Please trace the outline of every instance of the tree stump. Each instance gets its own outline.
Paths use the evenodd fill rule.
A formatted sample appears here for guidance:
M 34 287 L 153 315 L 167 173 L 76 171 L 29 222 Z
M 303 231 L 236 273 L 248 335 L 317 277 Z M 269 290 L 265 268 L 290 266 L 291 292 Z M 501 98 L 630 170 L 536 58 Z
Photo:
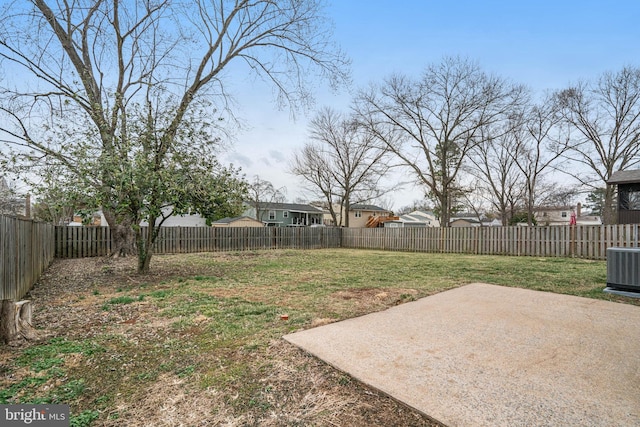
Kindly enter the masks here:
M 3 300 L 0 309 L 0 337 L 5 343 L 11 345 L 23 340 L 33 340 L 37 338 L 37 334 L 31 323 L 32 315 L 32 306 L 30 300 L 24 300 L 16 302 L 12 300 Z

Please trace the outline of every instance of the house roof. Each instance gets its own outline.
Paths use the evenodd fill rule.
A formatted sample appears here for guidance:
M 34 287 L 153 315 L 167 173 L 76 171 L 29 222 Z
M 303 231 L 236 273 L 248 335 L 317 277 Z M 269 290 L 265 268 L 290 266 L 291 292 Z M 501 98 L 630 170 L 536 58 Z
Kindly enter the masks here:
M 215 224 L 228 224 L 244 219 L 248 219 L 252 221 L 256 221 L 257 223 L 257 220 L 247 216 L 239 216 L 237 217 L 226 217 L 219 220 L 212 222 Z
M 577 206 L 562 205 L 560 206 L 542 206 L 536 207 L 532 210 L 535 212 L 541 212 L 560 211 L 568 211 L 573 209 Z
M 409 216 L 430 219 L 437 219 L 434 213 L 430 211 L 425 211 L 415 210 L 417 211 L 413 211 L 403 215 L 405 216 Z
M 422 212 L 411 212 L 413 213 L 405 214 L 400 216 L 400 221 L 403 222 L 417 223 L 421 223 L 425 224 L 432 219 L 426 215 L 421 213 Z
M 450 223 L 459 222 L 464 222 L 472 224 L 479 224 L 482 222 L 477 219 L 478 218 L 460 217 L 454 217 L 453 219 L 452 217 Z
M 354 204 L 350 205 L 350 210 L 374 211 L 377 211 L 388 212 L 388 210 L 379 207 L 374 205 L 362 204 Z
M 609 184 L 623 184 L 636 183 L 640 183 L 640 168 L 635 170 L 617 171 L 613 173 L 607 182 Z
M 277 203 L 263 202 L 259 202 L 258 207 L 263 210 L 265 209 L 290 211 L 297 212 L 322 213 L 322 210 L 314 206 L 307 204 L 285 203 Z
M 480 214 L 480 218 L 478 218 L 478 214 L 470 212 L 458 212 L 460 213 L 456 213 L 451 216 L 450 221 L 461 220 L 465 220 L 471 222 L 479 223 L 485 219 L 486 219 L 486 215 L 482 213 Z

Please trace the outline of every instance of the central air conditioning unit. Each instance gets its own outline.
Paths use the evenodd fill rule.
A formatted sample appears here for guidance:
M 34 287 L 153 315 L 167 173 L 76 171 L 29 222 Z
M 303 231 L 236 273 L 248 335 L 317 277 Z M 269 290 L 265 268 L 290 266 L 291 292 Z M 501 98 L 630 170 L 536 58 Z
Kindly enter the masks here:
M 640 292 L 640 248 L 631 248 L 613 247 L 607 249 L 607 286 L 618 290 Z

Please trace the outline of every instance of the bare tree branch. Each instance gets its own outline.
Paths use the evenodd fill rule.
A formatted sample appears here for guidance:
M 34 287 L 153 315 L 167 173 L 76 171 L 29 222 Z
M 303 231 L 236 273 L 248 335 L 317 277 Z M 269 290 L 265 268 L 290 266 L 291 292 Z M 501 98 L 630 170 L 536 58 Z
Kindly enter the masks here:
M 315 115 L 309 126 L 310 141 L 294 159 L 290 172 L 303 178 L 323 195 L 336 225 L 349 226 L 349 209 L 352 204 L 366 202 L 381 196 L 387 192 L 380 184 L 388 169 L 386 148 L 380 147 L 370 133 L 360 123 L 329 108 L 324 108 Z M 340 219 L 333 206 L 335 204 L 339 205 Z
M 640 164 L 640 70 L 632 67 L 625 67 L 617 72 L 606 72 L 593 81 L 580 83 L 570 88 L 560 91 L 556 95 L 557 102 L 561 106 L 564 119 L 575 132 L 572 135 L 573 144 L 571 159 L 587 167 L 595 178 L 581 179 L 593 188 L 606 186 L 603 219 L 605 224 L 615 223 L 613 207 L 614 187 L 606 183 L 615 171 L 628 169 Z

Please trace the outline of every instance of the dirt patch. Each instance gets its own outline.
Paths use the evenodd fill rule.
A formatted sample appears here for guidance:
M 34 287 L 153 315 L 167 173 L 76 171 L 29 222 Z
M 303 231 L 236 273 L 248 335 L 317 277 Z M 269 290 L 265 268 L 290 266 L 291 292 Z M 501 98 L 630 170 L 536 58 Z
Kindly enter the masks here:
M 355 288 L 351 289 L 338 291 L 331 294 L 332 300 L 336 305 L 348 303 L 353 311 L 354 316 L 358 316 L 384 309 L 390 306 L 396 305 L 407 302 L 414 301 L 417 297 L 418 291 L 414 289 L 388 288 Z
M 207 255 L 205 259 L 186 259 L 175 256 L 155 257 L 151 275 L 141 276 L 135 272 L 135 260 L 91 258 L 74 260 L 56 260 L 29 295 L 34 307 L 33 324 L 50 338 L 99 343 L 105 352 L 86 356 L 74 353 L 64 355 L 59 371 L 64 373 L 32 391 L 35 398 L 45 396 L 64 382 L 84 383 L 85 393 L 69 402 L 74 414 L 95 410 L 94 426 L 172 426 L 181 425 L 204 426 L 278 426 L 301 425 L 334 426 L 437 426 L 429 419 L 386 396 L 357 382 L 350 377 L 278 338 L 253 346 L 229 341 L 222 326 L 204 313 L 173 317 L 166 315 L 160 301 L 147 295 L 171 289 L 173 279 L 221 274 L 209 261 L 222 262 L 233 255 Z M 353 304 L 356 312 L 369 312 L 409 300 L 417 293 L 411 289 L 387 289 L 369 288 L 335 292 L 328 299 L 328 303 Z M 15 364 L 24 348 L 0 347 L 0 389 L 8 389 L 34 373 Z M 244 295 L 242 289 L 218 288 L 209 292 L 218 298 L 239 297 L 247 301 L 257 300 L 256 296 Z M 320 326 L 338 319 L 317 317 L 304 327 Z M 259 312 L 246 311 L 241 316 L 260 316 Z M 219 342 L 215 350 L 200 350 L 211 346 L 213 341 Z M 250 263 L 255 254 L 244 256 Z M 276 317 L 276 325 L 287 324 Z
M 393 300 L 399 303 L 404 302 L 408 299 L 414 298 L 418 293 L 418 291 L 414 289 L 405 289 L 363 288 L 355 288 L 333 293 L 332 297 L 347 300 L 357 299 L 364 304 L 379 301 L 386 301 Z

